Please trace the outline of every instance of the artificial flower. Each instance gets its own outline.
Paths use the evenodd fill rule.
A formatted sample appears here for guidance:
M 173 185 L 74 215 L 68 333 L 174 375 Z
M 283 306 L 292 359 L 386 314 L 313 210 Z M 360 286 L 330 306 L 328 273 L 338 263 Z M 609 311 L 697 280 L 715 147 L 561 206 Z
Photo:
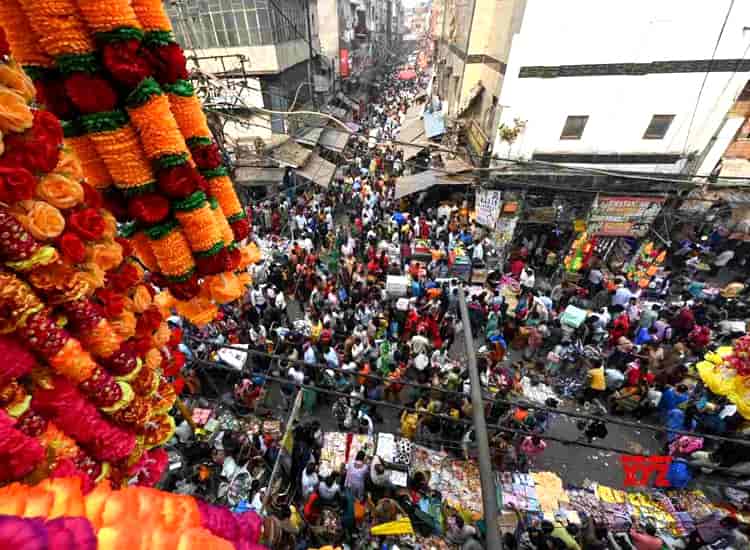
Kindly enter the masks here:
M 146 55 L 152 72 L 159 83 L 166 84 L 172 84 L 181 79 L 187 79 L 189 74 L 186 67 L 186 60 L 182 49 L 177 43 L 171 43 L 147 50 Z
M 104 271 L 109 271 L 119 266 L 123 260 L 123 255 L 121 246 L 114 242 L 107 242 L 103 243 L 99 243 L 89 246 L 89 261 L 97 265 Z
M 104 209 L 98 209 L 104 221 L 104 229 L 102 233 L 102 238 L 110 240 L 116 240 L 117 232 L 117 222 L 113 215 L 108 211 Z
M 60 154 L 60 150 L 63 140 L 63 131 L 59 121 L 51 112 L 36 109 L 33 113 L 33 123 L 31 129 L 21 134 L 7 136 L 5 140 L 5 153 L 0 161 L 3 166 L 10 166 L 23 167 L 34 173 L 49 173 L 57 166 Z
M 128 207 L 128 212 L 130 216 L 139 222 L 148 225 L 153 225 L 165 219 L 169 213 L 169 201 L 163 196 L 153 193 L 140 195 L 130 200 Z
M 109 287 L 118 292 L 124 292 L 132 287 L 141 280 L 141 275 L 135 265 L 130 262 L 126 262 L 118 272 L 108 274 Z
M 113 328 L 118 335 L 124 340 L 130 338 L 136 334 L 136 325 L 137 321 L 135 317 L 131 312 L 124 310 L 118 317 L 110 320 Z
M 84 261 L 86 257 L 86 249 L 84 244 L 80 237 L 74 232 L 69 231 L 64 233 L 58 242 L 58 244 L 65 258 L 73 263 L 80 263 Z
M 51 173 L 42 177 L 36 187 L 36 193 L 37 197 L 47 202 L 60 209 L 70 209 L 84 201 L 84 189 L 76 180 L 60 173 Z
M 197 275 L 193 274 L 186 280 L 182 282 L 171 282 L 166 285 L 173 296 L 179 300 L 189 300 L 197 295 L 200 290 L 199 281 Z
M 124 306 L 124 297 L 120 293 L 108 288 L 101 288 L 96 291 L 95 296 L 101 303 L 108 318 L 113 318 L 118 316 L 123 312 Z
M 168 323 L 164 320 L 159 326 L 152 336 L 152 341 L 155 346 L 160 348 L 167 345 L 169 341 L 171 334 Z
M 90 114 L 114 110 L 118 102 L 118 98 L 115 91 L 106 79 L 98 75 L 82 72 L 76 72 L 65 78 L 64 87 L 67 96 L 78 111 L 83 114 Z
M 33 116 L 32 112 L 23 96 L 15 91 L 5 87 L 0 87 L 0 129 L 3 133 L 10 132 L 21 132 L 31 127 L 33 123 Z
M 98 210 L 94 208 L 88 208 L 74 212 L 70 215 L 68 221 L 70 228 L 85 240 L 96 240 L 102 237 L 105 227 L 104 221 Z
M 29 77 L 18 64 L 14 62 L 0 64 L 0 84 L 20 94 L 28 102 L 32 101 L 36 92 L 33 81 Z
M 207 145 L 198 145 L 191 148 L 191 154 L 197 166 L 201 170 L 211 170 L 220 166 L 222 162 L 221 153 L 215 142 Z
M 246 217 L 240 219 L 235 222 L 230 224 L 234 233 L 235 239 L 238 242 L 244 239 L 249 235 L 250 231 L 250 227 L 248 219 Z
M 142 313 L 138 318 L 136 328 L 136 336 L 149 336 L 160 327 L 162 316 L 158 309 L 154 306 L 152 306 Z
M 81 185 L 84 192 L 84 202 L 86 206 L 94 208 L 101 208 L 104 201 L 101 192 L 97 189 L 85 182 L 81 182 Z
M 42 201 L 30 200 L 18 203 L 24 213 L 17 214 L 17 218 L 24 226 L 36 239 L 43 240 L 49 240 L 54 239 L 61 235 L 65 227 L 65 219 L 58 209 L 51 205 Z
M 200 256 L 195 258 L 196 268 L 200 276 L 214 275 L 223 272 L 227 263 L 227 258 L 228 256 L 226 248 L 222 248 L 218 253 L 207 256 Z
M 139 51 L 140 45 L 140 41 L 135 39 L 112 42 L 104 45 L 102 49 L 102 56 L 103 64 L 117 82 L 129 88 L 134 88 L 142 81 L 151 74 L 151 68 L 145 58 Z
M 10 46 L 7 39 L 5 31 L 1 26 L 0 29 L 0 57 L 10 56 L 11 51 L 10 50 Z
M 159 172 L 158 177 L 158 182 L 159 188 L 165 195 L 175 198 L 184 198 L 195 192 L 198 187 L 200 175 L 196 169 L 185 162 L 181 165 L 165 169 Z
M 54 77 L 44 77 L 34 80 L 36 103 L 51 112 L 61 120 L 71 120 L 75 115 L 75 107 L 69 98 L 65 88 L 65 84 L 61 79 Z
M 54 173 L 63 175 L 77 182 L 79 182 L 84 179 L 84 175 L 81 163 L 75 153 L 76 152 L 65 144 L 64 145 L 60 152 L 58 163 L 54 170 Z
M 141 313 L 150 307 L 153 301 L 152 295 L 145 284 L 139 284 L 134 290 L 132 298 L 136 312 Z
M 32 198 L 34 189 L 36 182 L 32 174 L 24 168 L 17 168 L 0 166 L 0 201 L 11 204 Z

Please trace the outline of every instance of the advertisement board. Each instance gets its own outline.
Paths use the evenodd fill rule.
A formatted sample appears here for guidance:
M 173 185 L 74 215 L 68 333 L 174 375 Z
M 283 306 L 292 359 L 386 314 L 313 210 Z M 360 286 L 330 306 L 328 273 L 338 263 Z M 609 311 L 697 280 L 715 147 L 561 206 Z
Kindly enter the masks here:
M 663 197 L 624 196 L 598 196 L 592 207 L 587 226 L 589 233 L 595 235 L 614 237 L 642 237 L 647 233 L 651 225 L 660 212 L 665 200 Z
M 475 204 L 476 216 L 477 223 L 486 227 L 494 228 L 500 212 L 502 204 L 502 192 L 500 191 L 482 189 L 477 192 Z

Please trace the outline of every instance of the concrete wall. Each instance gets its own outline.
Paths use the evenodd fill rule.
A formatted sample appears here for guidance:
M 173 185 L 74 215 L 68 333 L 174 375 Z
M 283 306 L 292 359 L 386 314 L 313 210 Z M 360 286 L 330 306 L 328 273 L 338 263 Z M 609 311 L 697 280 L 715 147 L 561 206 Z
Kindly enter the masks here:
M 242 55 L 246 57 L 245 70 L 254 74 L 271 74 L 280 72 L 308 58 L 308 46 L 304 40 L 300 39 L 275 45 L 270 45 L 227 48 L 214 48 L 195 51 L 198 57 L 217 56 L 235 56 Z M 224 57 L 224 65 L 217 59 L 201 59 L 199 64 L 202 69 L 211 73 L 221 73 L 225 67 L 227 71 L 240 70 L 242 65 L 237 57 Z M 189 68 L 195 65 L 189 61 Z
M 598 64 L 649 63 L 659 61 L 710 60 L 731 0 L 714 0 L 710 2 L 675 0 L 632 0 L 626 3 L 549 0 L 528 0 L 520 32 L 514 36 L 500 102 L 503 111 L 499 121 L 511 126 L 516 117 L 527 121 L 526 129 L 512 148 L 496 139 L 494 153 L 529 158 L 535 153 L 700 154 L 723 125 L 724 117 L 749 77 L 747 72 L 701 72 L 650 73 L 641 75 L 571 76 L 548 78 L 518 78 L 521 67 Z M 742 28 L 750 26 L 750 2 L 735 2 L 714 59 L 743 59 L 750 49 L 750 34 Z M 561 141 L 560 136 L 568 115 L 589 115 L 582 139 Z M 642 139 L 654 114 L 671 114 L 675 117 L 664 139 Z M 674 165 L 626 166 L 630 169 L 674 171 L 682 168 L 685 162 Z M 623 166 L 599 164 L 601 168 Z

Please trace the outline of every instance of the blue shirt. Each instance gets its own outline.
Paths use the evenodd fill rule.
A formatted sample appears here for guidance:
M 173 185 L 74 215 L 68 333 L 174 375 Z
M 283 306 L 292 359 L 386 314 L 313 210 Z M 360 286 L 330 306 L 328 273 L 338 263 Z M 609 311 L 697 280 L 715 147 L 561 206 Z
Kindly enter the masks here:
M 664 390 L 658 406 L 659 411 L 664 413 L 676 408 L 682 403 L 688 400 L 688 396 L 685 394 L 679 394 L 674 388 L 670 387 Z
M 649 329 L 644 327 L 638 330 L 634 343 L 637 345 L 642 345 L 651 341 L 653 337 L 649 333 Z

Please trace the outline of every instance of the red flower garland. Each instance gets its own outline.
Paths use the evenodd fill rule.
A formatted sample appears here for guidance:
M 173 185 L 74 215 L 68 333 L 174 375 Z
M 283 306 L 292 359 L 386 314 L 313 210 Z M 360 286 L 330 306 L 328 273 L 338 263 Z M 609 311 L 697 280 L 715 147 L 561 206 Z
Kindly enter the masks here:
M 136 328 L 136 335 L 139 337 L 143 337 L 152 335 L 154 331 L 158 329 L 163 319 L 161 314 L 155 306 L 151 306 L 138 317 Z
M 12 204 L 19 201 L 31 199 L 36 185 L 36 181 L 32 174 L 24 168 L 16 168 L 0 166 L 0 201 L 8 204 Z
M 86 114 L 108 111 L 112 111 L 117 106 L 118 100 L 116 92 L 106 80 L 100 76 L 92 74 L 77 72 L 68 77 L 64 83 L 64 88 L 67 95 L 71 102 L 81 113 Z
M 221 152 L 215 142 L 208 145 L 199 145 L 191 148 L 191 154 L 197 166 L 201 170 L 211 170 L 220 166 L 222 162 Z
M 124 296 L 118 292 L 106 287 L 97 290 L 95 294 L 96 298 L 100 301 L 104 310 L 106 316 L 111 319 L 118 316 L 123 312 L 124 306 Z
M 138 196 L 132 199 L 128 206 L 128 212 L 131 217 L 144 224 L 151 225 L 158 223 L 167 217 L 170 207 L 169 202 L 164 196 L 153 193 Z
M 105 222 L 98 210 L 94 208 L 85 208 L 85 209 L 74 212 L 68 217 L 68 227 L 79 235 L 82 239 L 89 240 L 96 240 L 101 237 L 105 229 Z
M 159 189 L 166 195 L 173 198 L 183 198 L 189 196 L 199 187 L 201 176 L 195 168 L 187 164 L 176 166 L 162 170 L 158 176 Z
M 107 43 L 102 47 L 102 59 L 104 65 L 116 81 L 130 88 L 134 88 L 147 77 L 151 75 L 151 68 L 140 50 L 140 41 L 135 39 Z
M 47 173 L 52 171 L 57 165 L 59 158 L 59 150 L 63 140 L 63 131 L 59 121 L 53 114 L 47 111 L 35 110 L 32 128 L 21 134 L 13 134 L 4 137 L 5 153 L 0 159 L 0 165 L 8 167 L 24 168 L 33 173 Z
M 61 236 L 58 242 L 60 248 L 65 258 L 74 263 L 80 263 L 84 261 L 86 256 L 86 249 L 84 244 L 80 237 L 75 233 L 68 231 Z
M 150 64 L 152 72 L 159 83 L 164 84 L 172 84 L 181 79 L 187 79 L 189 75 L 186 66 L 186 60 L 181 47 L 175 43 L 165 45 L 150 49 L 144 49 L 143 52 Z

